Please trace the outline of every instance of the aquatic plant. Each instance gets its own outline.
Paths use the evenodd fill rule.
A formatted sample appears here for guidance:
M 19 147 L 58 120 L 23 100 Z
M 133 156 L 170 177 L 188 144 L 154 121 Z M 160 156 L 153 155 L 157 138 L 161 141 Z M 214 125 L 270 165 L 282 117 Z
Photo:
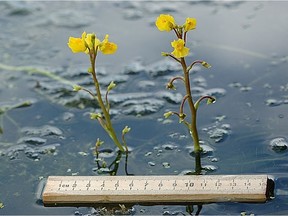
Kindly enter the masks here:
M 201 64 L 204 68 L 209 68 L 212 66 L 206 62 L 202 60 L 197 60 L 193 61 L 190 65 L 186 63 L 185 57 L 189 56 L 190 49 L 186 47 L 187 33 L 190 31 L 195 29 L 197 22 L 195 18 L 188 17 L 183 25 L 178 25 L 175 21 L 174 17 L 168 14 L 161 14 L 156 20 L 155 24 L 160 31 L 168 31 L 166 32 L 174 31 L 177 39 L 172 41 L 171 45 L 174 49 L 171 53 L 163 52 L 162 51 L 162 55 L 171 58 L 177 62 L 182 66 L 183 76 L 176 76 L 171 79 L 168 83 L 166 87 L 169 89 L 175 90 L 174 82 L 178 80 L 182 82 L 185 87 L 186 93 L 181 102 L 179 112 L 171 111 L 165 113 L 164 116 L 166 119 L 172 115 L 176 115 L 179 119 L 179 123 L 183 123 L 188 129 L 192 137 L 194 144 L 194 152 L 197 153 L 201 152 L 197 127 L 197 113 L 199 106 L 200 102 L 206 99 L 208 104 L 215 102 L 215 98 L 209 95 L 201 96 L 195 103 L 191 93 L 190 76 L 190 72 L 195 64 Z M 185 103 L 188 103 L 190 111 L 191 120 L 187 120 L 187 115 L 184 111 L 184 107 Z
M 127 145 L 125 140 L 125 136 L 131 129 L 126 125 L 122 131 L 122 143 L 118 138 L 112 123 L 110 113 L 110 104 L 108 98 L 108 93 L 117 86 L 112 80 L 109 84 L 104 95 L 101 93 L 100 84 L 97 77 L 96 66 L 96 60 L 99 50 L 102 54 L 107 55 L 114 54 L 117 50 L 117 44 L 109 41 L 109 35 L 106 35 L 104 39 L 101 42 L 94 33 L 89 33 L 83 32 L 81 38 L 69 37 L 68 45 L 73 53 L 84 53 L 88 55 L 90 60 L 90 66 L 88 69 L 88 73 L 90 73 L 93 79 L 94 84 L 96 93 L 95 93 L 88 89 L 78 85 L 73 86 L 74 91 L 78 91 L 82 90 L 90 94 L 97 102 L 101 110 L 101 113 L 90 113 L 90 118 L 98 121 L 102 127 L 107 133 L 121 152 L 128 151 Z M 96 144 L 96 151 L 99 146 L 103 144 L 103 140 L 97 139 Z

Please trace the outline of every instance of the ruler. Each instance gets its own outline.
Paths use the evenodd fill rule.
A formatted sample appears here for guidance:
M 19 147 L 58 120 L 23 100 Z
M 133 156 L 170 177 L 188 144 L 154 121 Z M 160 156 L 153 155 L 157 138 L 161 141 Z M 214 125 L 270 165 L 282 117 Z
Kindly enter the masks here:
M 266 193 L 267 189 L 268 175 L 189 175 L 179 176 L 165 175 L 163 176 L 49 176 L 47 180 L 46 185 L 42 194 L 42 199 L 45 206 L 69 205 L 102 204 L 122 204 L 126 203 L 151 204 L 171 203 L 172 204 L 188 203 L 227 202 L 265 202 L 267 199 Z

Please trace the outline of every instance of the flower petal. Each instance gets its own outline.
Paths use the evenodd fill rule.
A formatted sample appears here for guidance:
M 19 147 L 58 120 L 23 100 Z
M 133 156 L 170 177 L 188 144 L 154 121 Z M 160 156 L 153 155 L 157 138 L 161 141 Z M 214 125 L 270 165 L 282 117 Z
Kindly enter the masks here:
M 168 14 L 161 14 L 157 19 L 155 23 L 157 27 L 160 31 L 171 31 L 172 29 L 176 27 L 176 23 L 175 22 L 174 17 Z

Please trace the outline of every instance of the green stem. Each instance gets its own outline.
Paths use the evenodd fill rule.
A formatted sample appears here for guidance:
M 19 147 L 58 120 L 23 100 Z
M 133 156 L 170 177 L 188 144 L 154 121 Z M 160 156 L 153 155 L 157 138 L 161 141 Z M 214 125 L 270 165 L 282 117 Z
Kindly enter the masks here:
M 97 50 L 94 52 L 93 50 L 90 54 L 90 60 L 92 71 L 92 75 L 95 86 L 95 87 L 97 94 L 97 99 L 100 107 L 102 111 L 105 118 L 106 123 L 106 127 L 104 128 L 109 135 L 110 137 L 122 153 L 123 152 L 125 151 L 123 147 L 119 141 L 117 137 L 114 129 L 111 122 L 110 116 L 103 101 L 101 96 L 100 85 L 96 76 L 96 62 Z
M 196 119 L 197 110 L 196 110 L 193 102 L 192 95 L 190 87 L 189 71 L 187 70 L 187 66 L 184 58 L 181 58 L 181 63 L 184 74 L 184 78 L 185 82 L 186 93 L 188 96 L 187 100 L 188 102 L 191 113 L 191 122 L 190 129 L 189 127 L 194 143 L 194 152 L 197 153 L 201 151 L 199 140 L 199 138 L 197 128 L 197 117 Z

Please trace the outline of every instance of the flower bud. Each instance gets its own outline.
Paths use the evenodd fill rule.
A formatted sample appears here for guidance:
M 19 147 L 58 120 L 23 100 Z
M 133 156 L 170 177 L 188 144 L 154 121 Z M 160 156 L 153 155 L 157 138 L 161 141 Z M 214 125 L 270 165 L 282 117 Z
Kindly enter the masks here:
M 73 87 L 73 91 L 79 92 L 78 91 L 82 90 L 82 87 L 78 85 L 74 85 Z
M 172 114 L 173 116 L 173 112 L 171 111 L 167 111 L 169 112 L 164 113 L 164 117 L 167 118 L 169 118 Z
M 207 101 L 207 103 L 208 105 L 216 102 L 216 99 L 213 97 L 209 97 Z
M 128 132 L 132 129 L 127 126 L 126 125 L 122 131 L 122 135 L 124 135 L 128 133 Z
M 107 88 L 107 91 L 110 91 L 116 87 L 116 83 L 115 85 L 114 81 L 111 81 Z
M 161 55 L 165 57 L 169 56 L 170 54 L 165 52 L 161 52 Z
M 168 82 L 170 83 L 167 83 L 166 88 L 169 89 L 176 90 L 176 89 L 172 82 Z
M 203 67 L 207 68 L 211 68 L 211 65 L 208 63 L 204 61 L 201 63 Z
M 92 73 L 93 71 L 92 67 L 89 67 L 88 69 L 88 73 Z
M 182 113 L 180 113 L 179 116 L 179 123 L 183 122 L 186 116 L 186 114 Z
M 102 115 L 99 113 L 90 113 L 90 119 L 95 120 L 99 118 L 102 118 Z
M 100 147 L 104 142 L 105 141 L 101 141 L 98 137 L 95 145 L 97 146 L 95 147 Z

